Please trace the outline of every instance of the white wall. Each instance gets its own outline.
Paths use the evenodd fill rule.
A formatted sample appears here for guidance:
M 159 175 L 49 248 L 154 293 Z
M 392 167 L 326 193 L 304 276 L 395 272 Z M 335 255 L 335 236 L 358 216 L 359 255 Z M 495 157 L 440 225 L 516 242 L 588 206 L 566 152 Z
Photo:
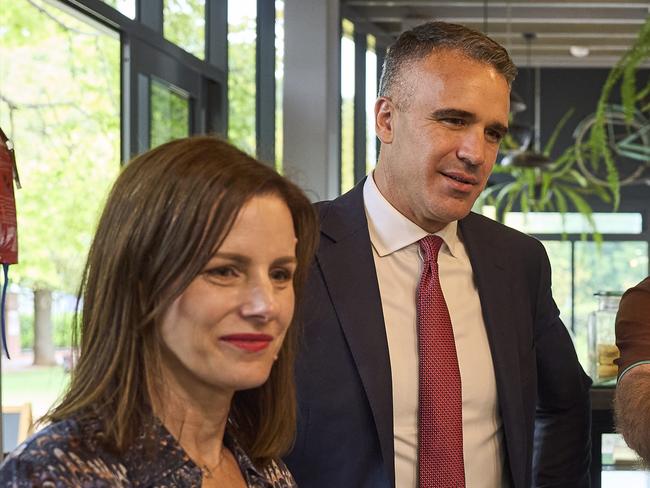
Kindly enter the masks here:
M 339 0 L 285 0 L 285 45 L 283 101 L 283 161 L 284 173 L 302 187 L 314 201 L 334 198 L 339 194 L 340 180 L 340 37 Z

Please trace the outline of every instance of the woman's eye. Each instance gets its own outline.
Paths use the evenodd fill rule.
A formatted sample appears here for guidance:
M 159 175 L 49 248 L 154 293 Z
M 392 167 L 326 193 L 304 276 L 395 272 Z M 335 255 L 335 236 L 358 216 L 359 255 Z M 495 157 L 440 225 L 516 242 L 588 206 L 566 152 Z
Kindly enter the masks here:
M 293 276 L 293 272 L 288 269 L 281 268 L 279 269 L 275 269 L 271 271 L 270 276 L 273 281 L 281 283 L 285 283 L 291 280 Z
M 208 277 L 217 279 L 222 281 L 236 278 L 239 274 L 238 270 L 231 266 L 218 266 L 220 267 L 210 268 L 204 272 Z

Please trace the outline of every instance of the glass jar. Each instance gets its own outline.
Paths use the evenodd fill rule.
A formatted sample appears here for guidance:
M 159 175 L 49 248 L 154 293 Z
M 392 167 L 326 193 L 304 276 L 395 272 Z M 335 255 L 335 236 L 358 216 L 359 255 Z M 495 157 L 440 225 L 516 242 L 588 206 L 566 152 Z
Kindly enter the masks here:
M 617 379 L 618 367 L 614 362 L 619 356 L 619 351 L 616 345 L 615 334 L 615 319 L 622 293 L 618 291 L 600 291 L 594 294 L 597 299 L 597 309 L 589 314 L 588 320 L 589 372 L 594 383 L 601 383 Z

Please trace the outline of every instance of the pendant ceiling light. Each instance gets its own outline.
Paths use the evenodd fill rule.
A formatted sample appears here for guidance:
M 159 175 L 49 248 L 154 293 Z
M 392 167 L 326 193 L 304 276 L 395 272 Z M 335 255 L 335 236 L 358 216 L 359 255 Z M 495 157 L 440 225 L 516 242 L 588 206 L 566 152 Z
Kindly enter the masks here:
M 528 129 L 528 137 L 522 141 L 520 148 L 505 155 L 501 161 L 501 165 L 506 166 L 512 166 L 526 168 L 543 168 L 547 167 L 553 162 L 550 158 L 539 151 L 539 148 L 530 149 L 532 139 L 529 127 L 511 124 L 511 131 L 514 127 L 513 135 L 516 139 L 516 131 L 519 126 L 521 130 Z M 531 61 L 531 45 L 533 40 L 536 36 L 535 33 L 523 33 L 523 36 L 526 41 L 527 53 L 528 83 L 529 100 L 534 98 L 537 102 L 539 98 L 539 87 L 536 79 L 533 90 L 533 81 L 534 71 Z M 539 140 L 539 128 L 537 124 L 533 124 L 534 133 L 538 136 L 534 139 Z

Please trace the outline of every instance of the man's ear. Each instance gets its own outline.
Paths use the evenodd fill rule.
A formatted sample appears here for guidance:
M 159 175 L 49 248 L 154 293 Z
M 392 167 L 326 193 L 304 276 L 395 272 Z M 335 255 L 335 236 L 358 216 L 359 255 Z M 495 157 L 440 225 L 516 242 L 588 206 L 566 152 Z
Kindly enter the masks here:
M 376 101 L 374 106 L 375 124 L 375 129 L 378 139 L 384 144 L 388 144 L 392 143 L 393 137 L 396 108 L 392 100 L 388 97 L 380 96 Z

